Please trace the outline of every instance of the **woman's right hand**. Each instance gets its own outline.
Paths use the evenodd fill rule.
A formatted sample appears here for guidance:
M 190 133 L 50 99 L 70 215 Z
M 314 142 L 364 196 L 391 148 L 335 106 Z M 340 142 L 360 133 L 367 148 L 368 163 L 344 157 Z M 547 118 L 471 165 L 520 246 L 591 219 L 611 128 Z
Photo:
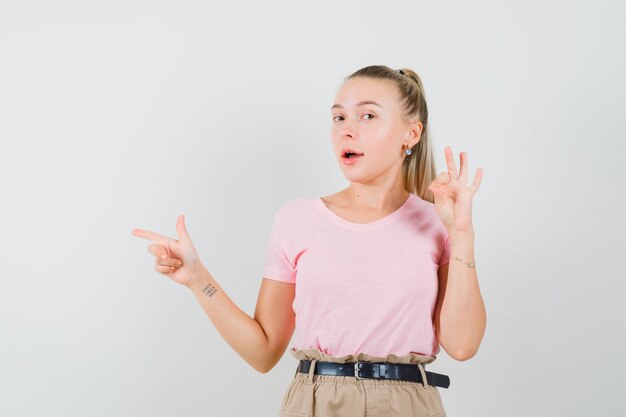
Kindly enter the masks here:
M 154 269 L 178 283 L 187 286 L 189 286 L 196 275 L 199 274 L 203 266 L 201 262 L 184 223 L 184 215 L 180 215 L 177 220 L 176 228 L 179 240 L 163 236 L 151 231 L 136 228 L 131 231 L 133 235 L 150 240 L 152 242 L 148 247 L 148 251 L 155 256 L 155 264 Z

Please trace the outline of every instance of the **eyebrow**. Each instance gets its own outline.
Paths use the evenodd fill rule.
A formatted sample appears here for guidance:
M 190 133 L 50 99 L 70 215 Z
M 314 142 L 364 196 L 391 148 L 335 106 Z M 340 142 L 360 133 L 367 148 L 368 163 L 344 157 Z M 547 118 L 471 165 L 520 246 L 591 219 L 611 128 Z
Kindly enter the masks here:
M 380 107 L 383 108 L 381 105 L 374 101 L 370 100 L 363 100 L 365 101 L 358 102 L 356 105 L 357 107 L 360 106 L 367 104 L 372 104 Z M 339 104 L 334 104 L 331 108 L 331 110 L 335 108 L 343 108 L 343 106 Z

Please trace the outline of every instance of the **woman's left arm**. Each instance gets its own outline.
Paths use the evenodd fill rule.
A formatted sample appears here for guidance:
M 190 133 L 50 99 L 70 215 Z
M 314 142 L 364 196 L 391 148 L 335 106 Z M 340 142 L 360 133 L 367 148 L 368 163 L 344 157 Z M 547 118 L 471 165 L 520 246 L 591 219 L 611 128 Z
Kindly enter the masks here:
M 461 163 L 460 172 L 457 171 L 450 147 L 446 147 L 445 152 L 448 171 L 440 174 L 428 187 L 434 194 L 435 207 L 442 222 L 448 231 L 450 248 L 450 261 L 438 269 L 439 292 L 435 310 L 434 322 L 437 339 L 446 352 L 453 358 L 459 360 L 466 360 L 474 356 L 478 349 L 486 328 L 486 311 L 480 292 L 475 265 L 474 250 L 475 235 L 471 218 L 472 199 L 479 187 L 482 176 L 482 169 L 478 169 L 473 184 L 467 187 L 467 154 L 461 151 L 460 157 Z
M 462 361 L 469 359 L 476 354 L 484 334 L 486 326 L 486 313 L 484 304 L 481 296 L 475 267 L 469 267 L 465 262 L 474 262 L 474 236 L 473 231 L 469 233 L 461 233 L 450 236 L 450 262 L 441 266 L 438 271 L 439 291 L 434 320 L 436 336 L 438 341 L 447 353 L 454 359 Z

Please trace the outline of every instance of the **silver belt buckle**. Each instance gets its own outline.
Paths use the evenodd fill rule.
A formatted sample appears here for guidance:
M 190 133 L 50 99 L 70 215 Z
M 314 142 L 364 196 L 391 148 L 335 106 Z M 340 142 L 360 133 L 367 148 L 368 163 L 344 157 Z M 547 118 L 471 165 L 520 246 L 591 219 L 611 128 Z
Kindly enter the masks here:
M 358 375 L 359 370 L 359 366 L 360 362 L 355 362 L 354 365 L 354 374 L 355 378 L 360 379 L 366 379 Z

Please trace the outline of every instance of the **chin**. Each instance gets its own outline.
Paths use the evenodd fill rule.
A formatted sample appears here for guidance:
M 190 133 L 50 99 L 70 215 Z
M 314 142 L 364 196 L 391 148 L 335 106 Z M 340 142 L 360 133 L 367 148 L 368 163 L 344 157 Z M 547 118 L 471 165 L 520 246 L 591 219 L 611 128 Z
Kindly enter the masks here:
M 343 172 L 344 176 L 348 181 L 356 183 L 363 183 L 368 182 L 371 178 L 365 176 L 365 175 L 361 174 L 357 174 L 350 172 Z

